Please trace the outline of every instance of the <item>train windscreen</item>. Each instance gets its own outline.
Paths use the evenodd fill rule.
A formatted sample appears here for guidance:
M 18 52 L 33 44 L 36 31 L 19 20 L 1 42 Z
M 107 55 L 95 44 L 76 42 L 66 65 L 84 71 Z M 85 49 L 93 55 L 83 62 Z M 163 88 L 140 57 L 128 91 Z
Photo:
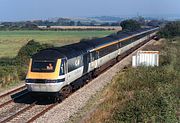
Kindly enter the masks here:
M 54 72 L 56 65 L 56 61 L 33 61 L 31 71 L 34 72 Z

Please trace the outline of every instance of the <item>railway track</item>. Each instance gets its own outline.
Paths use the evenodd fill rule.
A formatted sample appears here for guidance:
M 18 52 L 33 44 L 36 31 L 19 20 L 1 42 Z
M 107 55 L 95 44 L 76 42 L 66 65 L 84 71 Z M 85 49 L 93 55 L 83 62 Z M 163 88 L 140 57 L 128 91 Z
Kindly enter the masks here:
M 56 106 L 58 103 L 51 104 L 47 105 L 39 105 L 37 101 L 34 101 L 33 103 L 27 106 L 26 106 L 20 110 L 15 112 L 16 113 L 11 114 L 10 116 L 5 118 L 1 121 L 0 121 L 1 123 L 14 122 L 23 122 L 30 123 L 32 122 L 44 114 L 49 110 Z
M 4 94 L 0 95 L 0 99 L 9 95 L 12 95 L 13 93 L 17 93 L 17 92 L 22 90 L 26 88 L 26 86 L 24 85 L 20 87 L 12 90 Z
M 33 117 L 26 122 L 29 123 L 30 123 L 34 121 L 41 116 L 51 109 L 57 105 L 58 105 L 58 103 L 54 103 L 56 104 L 53 104 L 49 106 L 43 110 Z
M 28 91 L 27 91 L 25 86 L 22 86 L 18 88 L 1 95 L 0 96 L 0 123 L 13 122 L 31 122 L 33 121 L 55 106 L 59 103 L 57 103 L 46 105 L 39 105 L 37 101 L 33 101 L 28 94 Z M 27 114 L 33 114 L 32 116 Z M 25 103 L 20 103 L 22 102 L 27 102 Z M 26 114 L 28 115 L 23 115 Z
M 29 91 L 27 91 L 25 86 L 22 86 L 18 88 L 8 92 L 4 94 L 0 95 L 0 108 L 4 107 L 4 106 L 9 104 L 13 102 L 15 100 L 16 100 L 21 97 L 25 96 L 28 92 Z
M 33 102 L 32 104 L 24 108 L 19 111 L 18 111 L 14 114 L 8 117 L 2 121 L 1 122 L 1 123 L 5 123 L 10 121 L 19 115 L 23 113 L 31 108 L 35 106 L 36 102 Z
M 23 120 L 23 122 L 31 122 L 33 121 L 55 106 L 59 103 L 57 103 L 46 105 L 39 105 L 36 100 L 32 102 L 31 103 L 32 99 L 30 99 L 28 95 L 28 91 L 26 90 L 26 86 L 22 86 L 20 87 L 12 90 L 4 94 L 0 95 L 0 123 L 13 122 L 17 122 Z M 28 99 L 30 104 L 26 104 L 16 103 L 18 102 L 22 102 Z M 32 111 L 34 115 L 30 116 L 31 115 L 22 115 L 24 114 L 31 113 L 32 115 Z

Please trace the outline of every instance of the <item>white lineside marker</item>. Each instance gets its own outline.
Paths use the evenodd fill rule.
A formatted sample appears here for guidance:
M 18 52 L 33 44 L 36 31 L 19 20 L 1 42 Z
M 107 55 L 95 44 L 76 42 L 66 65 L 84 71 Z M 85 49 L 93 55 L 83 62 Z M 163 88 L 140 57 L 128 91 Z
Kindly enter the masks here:
M 157 66 L 159 66 L 159 51 L 138 51 L 136 55 L 132 57 L 132 65 L 133 67 L 142 66 L 154 66 L 152 67 Z

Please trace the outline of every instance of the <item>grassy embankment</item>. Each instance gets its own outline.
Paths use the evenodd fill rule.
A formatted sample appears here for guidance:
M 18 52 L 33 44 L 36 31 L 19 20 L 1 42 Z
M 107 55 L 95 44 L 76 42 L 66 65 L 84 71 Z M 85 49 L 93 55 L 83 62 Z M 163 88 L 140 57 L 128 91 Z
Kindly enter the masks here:
M 17 55 L 17 53 L 22 46 L 26 44 L 29 40 L 33 40 L 32 39 L 41 43 L 50 43 L 56 45 L 61 46 L 65 44 L 69 44 L 72 43 L 77 42 L 81 39 L 86 38 L 99 37 L 103 37 L 110 34 L 114 32 L 115 31 L 110 30 L 104 31 L 35 31 L 27 30 L 29 31 L 23 30 L 25 31 L 0 31 L 0 57 L 13 57 Z
M 76 42 L 80 41 L 80 39 L 84 39 L 95 37 L 103 37 L 110 34 L 114 32 L 115 31 L 0 31 L 0 87 L 2 86 L 4 87 L 8 85 L 13 85 L 22 80 L 25 78 L 29 60 L 32 55 L 38 51 L 45 48 L 54 46 L 59 46 Z M 36 41 L 31 41 L 29 40 L 33 39 Z

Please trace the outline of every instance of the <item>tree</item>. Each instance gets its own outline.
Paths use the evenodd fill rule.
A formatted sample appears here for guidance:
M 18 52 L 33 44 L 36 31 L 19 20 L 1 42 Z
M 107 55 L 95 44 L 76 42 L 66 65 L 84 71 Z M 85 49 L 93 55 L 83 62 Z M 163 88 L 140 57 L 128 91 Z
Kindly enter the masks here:
M 77 26 L 82 26 L 82 24 L 79 20 L 77 23 Z
M 74 21 L 70 21 L 69 24 L 69 26 L 74 26 L 75 24 L 75 22 Z
M 114 22 L 116 23 L 112 23 L 111 26 L 120 26 L 120 23 L 118 22 Z
M 142 25 L 146 25 L 146 22 L 144 17 L 140 16 L 138 16 L 137 21 L 139 23 Z
M 152 20 L 146 24 L 149 26 L 156 27 L 160 26 L 163 22 L 158 20 Z
M 172 38 L 176 36 L 180 36 L 180 21 L 173 21 L 175 22 L 170 22 L 166 24 L 163 28 L 161 28 L 158 34 L 160 37 L 165 38 Z
M 110 23 L 106 22 L 107 23 L 102 23 L 101 26 L 110 26 Z
M 123 30 L 134 31 L 135 31 L 141 28 L 141 25 L 135 20 L 129 19 L 131 20 L 126 20 L 121 22 L 121 24 L 120 24 Z
M 30 40 L 29 42 L 20 49 L 16 57 L 15 58 L 16 63 L 19 65 L 28 65 L 30 57 L 34 54 L 43 49 L 49 48 L 54 46 L 47 44 L 42 44 L 42 45 L 38 42 L 33 41 L 35 40 Z

